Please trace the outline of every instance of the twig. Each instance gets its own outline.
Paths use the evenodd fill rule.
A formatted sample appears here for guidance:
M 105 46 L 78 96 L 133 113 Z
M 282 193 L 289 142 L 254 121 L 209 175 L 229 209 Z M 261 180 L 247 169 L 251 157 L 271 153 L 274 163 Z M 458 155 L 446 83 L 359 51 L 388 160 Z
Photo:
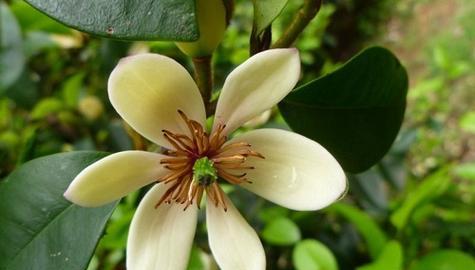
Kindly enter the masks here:
M 302 7 L 296 15 L 291 23 L 284 32 L 284 34 L 273 44 L 272 48 L 286 48 L 291 46 L 295 42 L 297 38 L 307 26 L 310 22 L 317 14 L 320 9 L 323 0 L 305 0 L 305 1 Z

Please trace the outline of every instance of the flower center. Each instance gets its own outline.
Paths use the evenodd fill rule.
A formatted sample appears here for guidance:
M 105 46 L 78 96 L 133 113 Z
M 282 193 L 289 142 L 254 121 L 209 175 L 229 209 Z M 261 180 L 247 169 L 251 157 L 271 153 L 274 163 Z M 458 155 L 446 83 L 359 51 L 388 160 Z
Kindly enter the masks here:
M 165 153 L 168 157 L 161 160 L 161 164 L 171 172 L 157 180 L 158 181 L 170 186 L 157 204 L 156 207 L 165 202 L 169 204 L 173 202 L 183 204 L 185 210 L 195 202 L 199 208 L 204 191 L 206 193 L 210 201 L 217 206 L 222 206 L 225 211 L 227 210 L 224 193 L 218 183 L 218 179 L 224 180 L 231 184 L 252 183 L 246 177 L 247 173 L 236 174 L 235 171 L 251 170 L 255 168 L 251 166 L 245 166 L 245 162 L 249 157 L 264 158 L 262 155 L 252 150 L 250 144 L 243 142 L 238 142 L 225 144 L 227 137 L 222 133 L 226 125 L 219 125 L 210 137 L 198 122 L 190 119 L 180 110 L 178 110 L 179 115 L 186 124 L 191 135 L 175 133 L 167 130 L 162 130 L 164 138 L 172 145 L 174 149 L 169 149 Z
M 218 176 L 217 175 L 217 170 L 213 167 L 214 162 L 209 159 L 205 156 L 195 161 L 193 168 L 193 181 L 197 182 L 199 184 L 204 186 L 208 186 L 217 180 Z

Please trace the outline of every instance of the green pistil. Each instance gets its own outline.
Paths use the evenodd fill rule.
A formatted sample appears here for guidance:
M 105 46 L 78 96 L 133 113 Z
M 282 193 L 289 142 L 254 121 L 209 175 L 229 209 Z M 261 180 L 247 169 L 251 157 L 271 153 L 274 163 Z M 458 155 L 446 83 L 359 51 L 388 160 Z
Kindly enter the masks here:
M 208 157 L 203 157 L 195 161 L 193 168 L 193 181 L 197 181 L 198 183 L 202 185 L 207 186 L 211 184 L 215 181 L 217 180 L 218 176 L 217 177 L 217 172 L 213 165 L 213 161 L 208 159 Z

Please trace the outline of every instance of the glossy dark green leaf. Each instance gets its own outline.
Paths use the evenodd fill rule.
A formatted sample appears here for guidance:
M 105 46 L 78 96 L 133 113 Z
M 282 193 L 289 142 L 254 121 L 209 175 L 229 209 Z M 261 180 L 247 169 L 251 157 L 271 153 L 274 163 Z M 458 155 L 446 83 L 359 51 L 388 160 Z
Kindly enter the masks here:
M 116 204 L 114 203 L 99 208 L 83 208 L 72 204 L 63 198 L 63 194 L 74 177 L 84 168 L 95 161 L 105 156 L 105 153 L 89 152 L 71 152 L 44 157 L 26 163 L 10 175 L 0 186 L 0 244 L 0 270 L 12 270 L 27 269 L 32 270 L 57 269 L 82 270 L 86 268 L 104 228 L 106 223 Z
M 15 18 L 5 3 L 1 2 L 0 5 L 0 95 L 17 80 L 21 74 L 24 66 L 25 58 L 22 49 L 22 41 L 20 28 Z
M 254 12 L 254 23 L 256 30 L 257 34 L 259 34 L 275 20 L 279 15 L 287 4 L 288 0 L 253 0 Z
M 25 0 L 30 4 L 44 13 L 68 26 L 82 31 L 101 36 L 121 39 L 136 40 L 163 40 L 194 41 L 199 37 L 195 17 L 195 8 L 193 0 L 162 0 L 158 1 L 150 0 L 139 1 L 117 0 L 97 0 L 93 1 L 71 0 Z
M 369 168 L 381 159 L 390 148 L 401 126 L 405 111 L 408 82 L 407 73 L 396 57 L 389 50 L 379 47 L 373 47 L 363 51 L 333 73 L 324 76 L 300 87 L 286 97 L 280 104 L 280 109 L 284 118 L 292 129 L 320 143 L 331 152 L 342 165 L 346 171 L 354 173 L 363 171 Z
M 20 25 L 23 30 L 28 32 L 33 31 L 43 31 L 48 33 L 65 34 L 71 34 L 71 29 L 46 16 L 25 2 L 23 1 L 14 1 L 11 6 L 12 11 L 15 15 Z

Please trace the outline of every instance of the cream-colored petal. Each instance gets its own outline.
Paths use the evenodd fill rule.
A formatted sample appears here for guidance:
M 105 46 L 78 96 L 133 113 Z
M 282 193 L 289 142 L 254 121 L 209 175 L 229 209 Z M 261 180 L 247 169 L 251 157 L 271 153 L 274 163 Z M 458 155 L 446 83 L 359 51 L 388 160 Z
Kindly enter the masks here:
M 193 205 L 184 210 L 184 205 L 175 203 L 169 204 L 161 204 L 157 209 L 155 206 L 162 196 L 167 191 L 168 186 L 164 184 L 157 184 L 150 190 L 142 200 L 132 220 L 128 236 L 126 265 L 128 270 L 185 270 L 187 266 L 195 232 L 196 228 L 198 208 Z
M 138 132 L 148 139 L 160 145 L 167 147 L 171 146 L 163 136 L 162 130 L 167 129 L 171 131 L 188 134 L 187 126 L 181 119 L 176 110 L 181 110 L 190 118 L 203 124 L 206 118 L 204 104 L 197 87 L 189 73 L 176 61 L 168 57 L 156 54 L 140 54 L 123 58 L 111 73 L 108 84 L 109 97 L 113 106 L 123 119 Z
M 264 270 L 266 265 L 265 255 L 263 247 L 255 231 L 240 214 L 229 199 L 225 196 L 227 209 L 226 213 L 222 207 L 217 207 L 208 200 L 206 213 L 207 221 L 209 244 L 213 255 L 221 270 Z
M 247 177 L 252 183 L 241 184 L 243 187 L 269 200 L 288 208 L 296 210 L 315 210 L 323 208 L 340 198 L 346 190 L 347 182 L 343 169 L 331 154 L 319 144 L 301 135 L 287 131 L 275 129 L 260 129 L 245 133 L 229 141 L 229 143 L 243 141 L 251 144 L 251 149 L 263 155 L 265 159 L 251 157 L 245 162 L 245 166 L 255 166 L 254 170 L 247 170 Z
M 86 168 L 78 175 L 74 179 L 66 191 L 64 195 L 67 199 L 76 204 L 87 207 L 96 207 L 113 201 L 119 199 L 127 194 L 155 181 L 168 172 L 160 163 L 160 160 L 166 156 L 160 154 L 142 151 L 125 151 L 110 155 L 92 164 Z
M 298 81 L 300 73 L 300 65 L 299 54 L 296 49 L 272 49 L 264 51 L 253 56 L 230 73 L 225 82 L 220 96 L 218 101 L 214 125 L 214 129 L 220 124 L 226 124 L 225 133 L 228 134 L 246 122 L 275 105 L 287 95 L 291 91 Z

